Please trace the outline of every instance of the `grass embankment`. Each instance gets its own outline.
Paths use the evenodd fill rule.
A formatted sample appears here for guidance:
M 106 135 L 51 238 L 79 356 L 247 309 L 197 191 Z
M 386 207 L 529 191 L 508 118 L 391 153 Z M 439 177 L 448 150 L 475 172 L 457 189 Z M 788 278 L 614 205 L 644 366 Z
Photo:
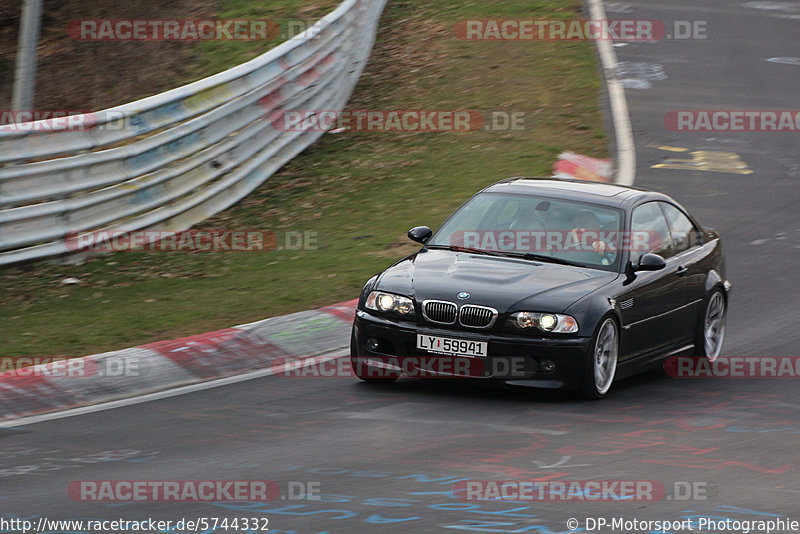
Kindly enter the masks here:
M 327 135 L 239 204 L 205 223 L 203 228 L 263 229 L 275 232 L 317 232 L 318 250 L 253 253 L 126 253 L 96 258 L 81 266 L 38 266 L 24 273 L 2 274 L 1 345 L 4 355 L 85 354 L 201 332 L 354 298 L 367 278 L 414 248 L 404 236 L 408 228 L 421 223 L 436 227 L 456 207 L 478 189 L 498 179 L 516 175 L 548 175 L 559 151 L 570 150 L 604 158 L 607 145 L 598 101 L 599 83 L 590 42 L 468 42 L 454 38 L 453 23 L 470 18 L 571 18 L 579 16 L 580 2 L 559 0 L 389 0 L 373 57 L 348 108 L 356 110 L 419 109 L 447 110 L 470 109 L 527 113 L 526 129 L 519 131 L 478 131 L 470 133 L 412 133 L 350 132 Z M 209 49 L 203 63 L 219 65 L 221 52 Z M 239 0 L 233 3 L 242 10 L 264 1 Z M 80 285 L 60 285 L 66 276 L 81 279 Z

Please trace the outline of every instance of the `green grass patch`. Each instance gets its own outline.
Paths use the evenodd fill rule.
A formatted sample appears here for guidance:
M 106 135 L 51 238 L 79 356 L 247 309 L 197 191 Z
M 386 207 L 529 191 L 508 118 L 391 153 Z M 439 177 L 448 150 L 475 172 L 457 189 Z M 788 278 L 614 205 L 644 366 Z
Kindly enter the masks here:
M 272 46 L 276 45 L 290 37 L 305 24 L 310 25 L 334 9 L 339 4 L 339 0 L 224 0 L 222 9 L 216 14 L 217 18 L 225 20 L 250 20 L 259 19 L 271 21 L 280 27 L 280 33 L 272 42 L 256 41 L 201 41 L 192 51 L 194 61 L 186 71 L 189 76 L 199 79 L 256 57 Z
M 123 253 L 95 258 L 81 266 L 34 266 L 25 271 L 0 273 L 2 294 L 0 346 L 4 355 L 79 355 L 212 330 L 354 298 L 368 277 L 416 248 L 404 237 L 408 228 L 422 223 L 434 227 L 475 191 L 503 177 L 549 175 L 558 152 L 570 150 L 597 157 L 606 157 L 607 145 L 598 99 L 600 89 L 592 46 L 590 42 L 464 42 L 453 37 L 453 23 L 470 18 L 566 18 L 580 16 L 580 1 L 480 0 L 389 0 L 373 57 L 348 108 L 356 110 L 420 109 L 433 110 L 471 109 L 526 113 L 525 130 L 496 132 L 483 130 L 470 133 L 412 133 L 350 132 L 326 135 L 240 203 L 203 224 L 203 229 L 269 229 L 281 238 L 285 232 L 316 232 L 318 250 L 247 253 Z M 264 1 L 234 0 L 221 16 L 236 17 Z M 210 47 L 203 67 L 223 61 Z M 66 277 L 77 277 L 81 284 L 61 285 Z M 280 1 L 287 6 L 303 2 Z

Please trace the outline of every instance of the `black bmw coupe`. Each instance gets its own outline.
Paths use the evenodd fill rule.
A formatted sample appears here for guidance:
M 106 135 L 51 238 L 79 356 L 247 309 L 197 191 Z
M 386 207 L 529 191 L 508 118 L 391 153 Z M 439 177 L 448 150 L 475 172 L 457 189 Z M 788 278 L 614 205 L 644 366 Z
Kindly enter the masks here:
M 718 233 L 701 226 L 682 206 L 664 194 L 608 184 L 555 179 L 511 178 L 486 187 L 454 212 L 435 233 L 425 226 L 410 229 L 408 236 L 423 247 L 367 281 L 360 295 L 351 340 L 351 357 L 354 373 L 363 380 L 389 382 L 402 376 L 463 377 L 500 380 L 512 385 L 576 389 L 586 398 L 605 397 L 613 381 L 653 366 L 674 355 L 694 355 L 716 360 L 723 345 L 730 282 L 726 281 L 722 244 Z

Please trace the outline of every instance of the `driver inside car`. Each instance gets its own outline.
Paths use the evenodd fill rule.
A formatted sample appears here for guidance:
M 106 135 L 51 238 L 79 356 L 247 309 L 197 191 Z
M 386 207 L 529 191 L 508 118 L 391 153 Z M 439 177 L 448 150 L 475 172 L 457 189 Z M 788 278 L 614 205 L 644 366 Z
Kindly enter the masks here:
M 571 244 L 579 247 L 580 252 L 593 253 L 592 257 L 586 257 L 590 262 L 597 263 L 598 259 L 601 264 L 608 265 L 613 262 L 616 257 L 616 248 L 609 242 L 602 239 L 602 229 L 601 224 L 598 218 L 593 212 L 586 210 L 582 210 L 574 218 L 572 227 L 567 238 Z M 589 243 L 588 239 L 598 236 Z M 587 246 L 591 246 L 591 251 L 587 250 Z

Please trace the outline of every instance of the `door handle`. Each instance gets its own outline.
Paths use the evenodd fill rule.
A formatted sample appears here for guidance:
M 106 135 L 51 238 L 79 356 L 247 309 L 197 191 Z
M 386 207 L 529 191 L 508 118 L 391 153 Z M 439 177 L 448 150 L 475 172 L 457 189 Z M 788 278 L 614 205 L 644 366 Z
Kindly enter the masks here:
M 676 274 L 680 277 L 684 276 L 688 271 L 688 269 L 684 266 L 682 265 L 678 267 L 676 271 Z

